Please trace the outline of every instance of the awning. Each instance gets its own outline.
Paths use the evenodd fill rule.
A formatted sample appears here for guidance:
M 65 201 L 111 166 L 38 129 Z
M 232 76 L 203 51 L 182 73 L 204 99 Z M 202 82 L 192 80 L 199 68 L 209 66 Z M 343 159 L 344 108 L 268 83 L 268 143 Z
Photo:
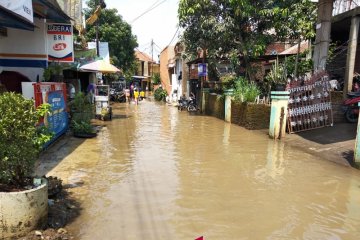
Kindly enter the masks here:
M 132 76 L 132 78 L 140 79 L 144 79 L 148 77 L 144 76 Z
M 56 0 L 33 0 L 33 8 L 35 16 L 39 16 L 38 17 L 47 19 L 57 23 L 70 23 L 71 18 L 65 13 L 62 11 Z
M 3 27 L 7 27 L 20 29 L 33 31 L 35 27 L 36 26 L 25 18 L 11 11 L 0 5 L 0 26 Z
M 103 60 L 98 60 L 91 63 L 89 63 L 84 65 L 79 68 L 81 71 L 88 72 L 95 72 L 110 73 L 114 73 L 121 72 L 120 70 L 113 65 Z

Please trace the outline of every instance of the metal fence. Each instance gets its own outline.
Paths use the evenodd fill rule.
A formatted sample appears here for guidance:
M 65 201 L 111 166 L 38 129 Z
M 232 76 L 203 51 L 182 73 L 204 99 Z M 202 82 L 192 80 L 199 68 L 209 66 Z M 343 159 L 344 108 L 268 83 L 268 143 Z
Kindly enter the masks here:
M 288 106 L 288 129 L 289 133 L 292 133 L 309 130 L 333 125 L 331 98 L 330 92 L 331 88 L 329 81 L 329 75 L 323 71 L 322 72 L 318 72 L 310 76 L 306 76 L 292 79 L 287 89 L 290 93 L 290 96 Z

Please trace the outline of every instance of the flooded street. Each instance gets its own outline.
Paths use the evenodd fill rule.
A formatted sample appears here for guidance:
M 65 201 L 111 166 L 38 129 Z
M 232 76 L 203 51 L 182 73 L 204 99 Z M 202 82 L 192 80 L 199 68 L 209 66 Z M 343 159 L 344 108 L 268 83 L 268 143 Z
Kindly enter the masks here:
M 75 234 L 76 239 L 91 240 L 95 239 L 148 240 L 172 239 L 177 240 L 194 239 L 203 235 L 206 240 L 277 239 L 360 239 L 360 171 L 329 162 L 271 140 L 262 131 L 249 131 L 237 126 L 226 123 L 213 117 L 190 115 L 186 112 L 178 112 L 177 108 L 151 102 L 143 101 L 138 105 L 114 104 L 115 115 L 113 121 L 103 122 L 104 126 L 97 137 L 92 139 L 76 139 L 71 137 L 66 141 L 60 141 L 43 156 L 43 160 L 46 164 L 41 165 L 37 172 L 62 178 L 82 208 L 81 215 L 68 226 L 69 231 Z

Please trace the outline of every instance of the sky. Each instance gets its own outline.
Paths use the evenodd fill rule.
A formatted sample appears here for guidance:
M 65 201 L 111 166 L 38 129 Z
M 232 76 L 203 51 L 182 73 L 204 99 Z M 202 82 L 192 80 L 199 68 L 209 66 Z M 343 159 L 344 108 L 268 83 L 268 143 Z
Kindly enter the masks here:
M 173 40 L 172 45 L 175 43 L 178 38 L 178 32 L 176 35 L 178 21 L 177 14 L 178 4 L 179 0 L 105 0 L 108 9 L 116 8 L 125 21 L 131 24 L 133 34 L 137 36 L 139 46 L 138 50 L 148 53 L 151 57 L 151 42 L 152 38 L 155 44 L 154 49 L 154 59 L 157 59 L 157 55 L 167 46 L 175 35 L 175 39 Z M 140 17 L 142 13 L 146 12 L 150 7 L 158 5 L 157 7 Z M 137 21 L 131 22 L 138 17 Z

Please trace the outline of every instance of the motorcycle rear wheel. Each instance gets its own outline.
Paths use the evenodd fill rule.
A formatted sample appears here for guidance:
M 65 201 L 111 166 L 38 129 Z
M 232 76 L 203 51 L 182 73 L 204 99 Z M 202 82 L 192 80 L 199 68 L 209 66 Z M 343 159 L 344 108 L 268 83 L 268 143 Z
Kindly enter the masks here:
M 358 120 L 358 113 L 357 115 L 354 111 L 354 109 L 350 108 L 348 108 L 345 113 L 345 117 L 348 122 L 351 123 L 356 123 Z
M 190 113 L 191 112 L 197 111 L 197 110 L 196 106 L 191 104 L 191 106 L 190 104 L 187 109 Z

